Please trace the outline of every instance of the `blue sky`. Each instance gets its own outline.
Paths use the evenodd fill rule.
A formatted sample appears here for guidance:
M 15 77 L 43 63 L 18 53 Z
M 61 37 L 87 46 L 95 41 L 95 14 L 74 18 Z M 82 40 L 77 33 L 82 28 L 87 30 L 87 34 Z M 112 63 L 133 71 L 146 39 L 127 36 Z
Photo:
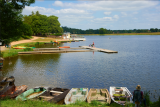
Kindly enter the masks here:
M 41 14 L 49 16 L 52 15 L 59 17 L 59 19 L 58 19 L 61 24 L 61 26 L 65 26 L 73 28 L 84 29 L 82 30 L 91 29 L 95 29 L 104 28 L 114 30 L 120 30 L 127 29 L 125 30 L 132 29 L 145 29 L 156 28 L 160 29 L 160 1 L 153 0 L 146 0 L 148 1 L 142 0 L 135 0 L 137 1 L 131 0 L 121 0 L 123 1 L 117 0 L 91 0 L 86 1 L 82 0 L 69 0 L 71 1 L 64 0 L 60 1 L 52 0 L 38 0 L 40 1 L 35 1 L 35 3 L 25 7 L 22 13 L 23 15 L 27 15 L 31 14 L 32 11 L 36 12 L 37 10 Z

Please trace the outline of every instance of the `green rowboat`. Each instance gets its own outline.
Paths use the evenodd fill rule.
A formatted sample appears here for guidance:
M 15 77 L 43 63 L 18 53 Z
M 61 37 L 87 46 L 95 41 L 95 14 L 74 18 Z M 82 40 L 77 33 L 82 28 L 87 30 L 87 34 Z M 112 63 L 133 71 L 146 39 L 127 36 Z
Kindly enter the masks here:
M 16 97 L 16 100 L 22 100 L 22 101 L 34 98 L 42 94 L 46 91 L 46 89 L 42 87 L 38 87 L 40 88 L 36 88 L 30 89 L 28 90 Z

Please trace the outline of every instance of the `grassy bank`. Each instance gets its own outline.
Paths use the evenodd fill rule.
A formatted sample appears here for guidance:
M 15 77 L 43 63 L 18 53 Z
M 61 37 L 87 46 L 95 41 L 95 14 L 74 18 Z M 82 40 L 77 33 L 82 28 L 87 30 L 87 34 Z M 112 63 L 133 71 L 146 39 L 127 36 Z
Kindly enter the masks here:
M 2 100 L 1 101 L 1 107 L 135 107 L 135 105 L 133 104 L 127 104 L 124 106 L 117 104 L 112 102 L 111 104 L 103 104 L 97 101 L 94 101 L 91 103 L 90 104 L 86 102 L 79 102 L 77 101 L 76 103 L 68 105 L 62 105 L 51 103 L 46 101 L 38 100 L 31 100 L 23 101 L 19 101 L 12 99 L 4 99 Z M 149 107 L 160 107 L 160 101 L 159 101 L 152 103 L 151 101 L 150 104 L 146 106 Z M 141 104 L 141 106 L 139 107 L 143 107 L 145 106 Z
M 19 101 L 11 99 L 3 99 L 5 100 L 1 100 L 1 107 L 99 107 L 97 106 L 103 107 L 124 107 L 122 106 L 115 103 L 111 103 L 110 105 L 108 104 L 103 104 L 96 101 L 94 101 L 91 103 L 90 104 L 86 102 L 78 102 L 78 100 L 75 104 L 65 105 L 60 105 L 52 103 L 50 103 L 46 101 L 39 100 L 35 101 L 36 100 Z M 125 107 L 130 107 L 134 106 L 133 103 L 132 105 L 128 105 L 124 106 Z
M 6 50 L 2 52 L 1 51 L 0 57 L 4 57 L 3 58 L 17 56 L 18 54 L 18 52 L 33 51 L 33 49 L 32 48 L 18 49 L 11 49 L 13 48 Z
M 102 34 L 105 35 L 160 35 L 160 32 L 150 32 L 148 33 L 122 33 L 108 34 Z M 77 34 L 80 35 L 101 35 L 99 34 Z

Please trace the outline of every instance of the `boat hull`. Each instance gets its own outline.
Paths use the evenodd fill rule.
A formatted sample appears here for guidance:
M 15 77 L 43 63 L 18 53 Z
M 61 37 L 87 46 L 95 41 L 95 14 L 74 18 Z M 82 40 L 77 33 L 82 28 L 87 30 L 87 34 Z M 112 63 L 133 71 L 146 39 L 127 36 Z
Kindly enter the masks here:
M 64 99 L 69 91 L 70 91 L 70 89 L 60 88 L 56 87 L 58 88 L 53 88 L 49 87 L 46 92 L 45 92 L 39 96 L 34 99 L 39 99 L 51 102 L 52 103 L 64 104 Z
M 126 101 L 128 103 L 133 103 L 132 98 L 133 100 L 133 97 L 129 90 L 128 91 L 127 87 L 119 87 L 111 86 L 109 90 L 111 98 L 114 102 L 121 105 L 125 105 Z
M 92 102 L 90 101 L 96 101 L 94 100 L 101 102 L 102 103 L 106 103 L 110 104 L 111 102 L 111 98 L 109 93 L 107 89 L 95 89 L 91 88 L 89 91 L 87 98 L 87 102 L 90 103 Z
M 46 89 L 42 87 L 38 87 L 40 88 L 36 88 L 30 89 L 21 94 L 16 97 L 16 100 L 22 100 L 22 101 L 34 98 L 42 94 L 46 91 Z
M 74 103 L 78 100 L 81 101 L 85 101 L 88 95 L 88 88 L 72 88 L 66 96 L 65 99 L 65 104 L 70 104 Z
M 64 46 L 62 47 L 58 47 L 61 48 L 70 48 L 70 46 Z

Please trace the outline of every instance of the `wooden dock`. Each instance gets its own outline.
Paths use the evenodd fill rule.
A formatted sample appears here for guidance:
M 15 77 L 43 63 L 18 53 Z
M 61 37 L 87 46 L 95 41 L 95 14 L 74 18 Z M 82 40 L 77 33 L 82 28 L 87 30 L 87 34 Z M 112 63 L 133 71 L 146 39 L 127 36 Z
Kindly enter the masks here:
M 32 49 L 35 51 L 22 52 L 18 52 L 18 54 L 43 54 L 47 53 L 45 54 L 50 53 L 63 53 L 78 52 L 91 52 L 96 51 L 108 53 L 118 53 L 118 51 L 109 50 L 105 49 L 92 47 L 86 46 L 78 46 L 80 47 L 70 48 L 38 48 Z
M 53 51 L 34 51 L 22 52 L 18 52 L 18 54 L 38 54 L 51 53 L 65 53 L 78 52 L 91 52 L 91 50 L 55 50 Z
M 85 46 L 78 46 L 84 48 L 85 49 L 89 49 L 98 51 L 108 53 L 118 53 L 118 51 L 109 50 L 100 48 L 93 47 Z

